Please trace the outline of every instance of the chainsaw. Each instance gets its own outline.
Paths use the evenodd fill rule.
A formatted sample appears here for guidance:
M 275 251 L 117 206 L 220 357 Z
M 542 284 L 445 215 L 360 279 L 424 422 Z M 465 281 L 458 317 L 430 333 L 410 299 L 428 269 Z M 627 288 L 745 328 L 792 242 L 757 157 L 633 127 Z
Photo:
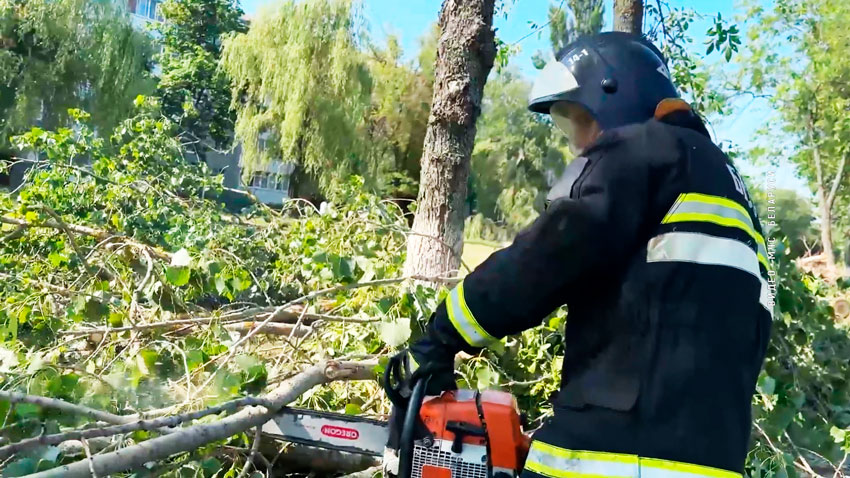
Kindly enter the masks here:
M 515 398 L 511 394 L 498 391 L 457 390 L 444 392 L 438 396 L 425 396 L 426 378 L 417 381 L 413 386 L 405 410 L 398 453 L 398 478 L 512 478 L 519 475 L 529 448 L 530 438 L 522 432 L 521 418 Z M 286 407 L 262 427 L 264 434 L 285 441 L 339 451 L 383 457 L 390 432 L 388 422 L 350 415 Z M 393 402 L 397 404 L 398 388 L 393 388 L 387 372 L 383 386 Z M 417 434 L 417 417 L 420 428 Z

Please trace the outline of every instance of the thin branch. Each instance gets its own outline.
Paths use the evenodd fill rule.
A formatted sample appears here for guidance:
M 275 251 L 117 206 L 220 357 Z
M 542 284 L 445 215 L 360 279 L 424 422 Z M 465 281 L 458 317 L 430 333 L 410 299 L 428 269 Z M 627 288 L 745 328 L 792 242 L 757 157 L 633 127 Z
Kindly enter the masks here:
M 410 279 L 419 280 L 425 280 L 414 276 L 399 277 L 401 278 L 383 279 L 358 283 L 346 284 L 339 285 L 315 291 L 301 297 L 288 302 L 278 307 L 265 319 L 244 335 L 235 343 L 231 346 L 230 351 L 223 361 L 223 363 L 229 362 L 235 355 L 240 346 L 254 336 L 264 327 L 280 312 L 294 305 L 306 302 L 318 297 L 329 294 L 346 290 L 351 290 L 360 288 L 394 284 L 406 281 Z M 197 390 L 202 392 L 212 382 L 216 375 L 214 372 Z M 217 370 L 224 368 L 221 364 Z
M 249 317 L 257 317 L 269 314 L 264 321 L 258 324 L 266 324 L 282 318 L 290 317 L 295 318 L 295 314 L 286 315 L 286 309 L 319 296 L 341 291 L 360 288 L 394 284 L 410 280 L 417 280 L 453 284 L 459 282 L 459 278 L 443 277 L 431 277 L 414 275 L 399 278 L 383 279 L 373 281 L 336 286 L 316 291 L 284 304 L 280 306 L 253 308 L 216 317 L 200 317 L 108 328 L 91 328 L 59 331 L 60 335 L 77 335 L 100 334 L 188 325 L 204 324 L 218 321 L 222 323 L 229 323 L 241 321 Z M 306 314 L 304 318 L 317 321 L 360 323 L 367 323 L 380 321 L 377 319 L 318 314 Z
M 169 456 L 196 449 L 208 443 L 218 441 L 261 425 L 271 419 L 278 410 L 291 402 L 314 386 L 336 380 L 365 380 L 374 378 L 374 368 L 378 362 L 342 362 L 330 361 L 317 364 L 287 380 L 263 398 L 270 403 L 271 408 L 259 407 L 246 408 L 217 422 L 199 424 L 178 430 L 170 434 L 152 439 L 112 452 L 92 457 L 95 471 L 103 475 L 117 473 L 140 466 L 148 462 L 161 460 Z M 87 461 L 80 461 L 30 475 L 29 478 L 89 478 L 91 475 Z
M 75 253 L 79 258 L 82 263 L 84 269 L 89 276 L 94 276 L 95 271 L 88 262 L 85 254 L 83 254 L 72 233 L 65 222 L 52 208 L 46 205 L 40 205 L 39 207 L 52 217 L 60 227 L 62 231 L 66 234 Z M 111 274 L 107 271 L 103 270 L 103 271 L 111 281 Z
M 0 391 L 0 401 L 7 401 L 13 404 L 20 403 L 34 404 L 43 408 L 50 408 L 73 414 L 85 416 L 94 420 L 100 421 L 112 424 L 125 424 L 135 419 L 133 417 L 121 416 L 64 401 L 59 399 L 50 398 L 7 391 Z
M 81 439 L 82 446 L 85 452 L 86 457 L 88 462 L 92 478 L 99 478 L 97 473 L 94 468 L 94 465 L 92 459 L 92 454 L 88 443 L 85 439 Z
M 848 453 L 846 451 L 841 461 L 838 465 L 833 468 L 835 468 L 835 472 L 833 476 L 833 478 L 839 478 L 844 476 L 843 470 L 844 464 L 845 464 L 848 457 Z
M 183 423 L 223 412 L 231 412 L 247 406 L 261 406 L 267 408 L 272 406 L 270 402 L 261 398 L 246 397 L 201 410 L 182 414 L 146 420 L 138 420 L 138 416 L 130 418 L 136 421 L 119 425 L 70 431 L 25 439 L 5 446 L 0 447 L 0 460 L 20 452 L 42 446 L 55 445 L 71 440 L 84 440 L 92 438 L 105 437 L 124 434 L 140 430 L 153 431 L 175 427 Z
M 18 278 L 12 275 L 0 272 L 0 279 L 5 280 L 15 280 L 24 283 L 31 283 L 49 291 L 65 297 L 73 297 L 79 295 L 91 295 L 86 292 L 68 289 L 63 287 L 29 278 L 24 279 Z
M 151 255 L 161 260 L 165 260 L 170 261 L 172 254 L 161 250 L 155 247 L 137 241 L 126 236 L 116 235 L 108 231 L 80 225 L 67 223 L 66 227 L 73 232 L 91 237 L 101 241 L 118 239 L 138 249 L 147 249 Z M 54 220 L 50 220 L 38 223 L 33 223 L 17 218 L 5 216 L 0 216 L 0 223 L 2 223 L 30 228 L 35 228 L 42 227 L 63 230 L 63 226 L 58 223 Z
M 290 324 L 270 323 L 258 327 L 259 322 L 245 321 L 226 325 L 225 328 L 230 331 L 242 333 L 247 333 L 253 330 L 257 327 L 257 333 L 271 335 L 287 336 L 290 340 L 293 337 L 302 337 L 308 334 L 313 329 L 308 326 L 302 326 Z
M 801 462 L 803 469 L 812 476 L 819 476 L 812 468 L 801 452 L 791 438 L 787 431 L 785 431 L 784 436 L 790 444 Z
M 262 432 L 262 426 L 257 426 L 253 443 L 248 457 L 244 466 L 239 474 L 236 478 L 245 478 L 250 470 L 253 463 L 254 458 L 257 454 L 261 440 Z

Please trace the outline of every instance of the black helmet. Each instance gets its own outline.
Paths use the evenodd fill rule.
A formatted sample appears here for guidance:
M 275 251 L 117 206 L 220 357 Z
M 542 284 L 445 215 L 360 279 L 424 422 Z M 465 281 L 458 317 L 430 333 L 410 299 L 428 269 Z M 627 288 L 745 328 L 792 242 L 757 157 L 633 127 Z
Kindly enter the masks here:
M 665 98 L 679 98 L 662 54 L 652 43 L 639 36 L 622 32 L 607 32 L 581 38 L 568 45 L 558 53 L 557 59 L 547 64 L 533 86 L 528 107 L 533 112 L 549 114 L 551 106 L 556 102 L 563 101 L 578 103 L 592 114 L 603 130 L 645 121 L 653 117 L 657 104 Z

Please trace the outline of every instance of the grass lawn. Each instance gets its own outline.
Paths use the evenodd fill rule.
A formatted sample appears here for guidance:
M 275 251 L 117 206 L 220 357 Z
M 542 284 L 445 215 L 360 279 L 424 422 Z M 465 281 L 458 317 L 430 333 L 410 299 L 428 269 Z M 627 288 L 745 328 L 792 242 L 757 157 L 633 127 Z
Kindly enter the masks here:
M 493 252 L 503 247 L 501 244 L 482 241 L 465 241 L 462 255 L 462 259 L 464 263 L 473 269 L 482 262 Z M 463 276 L 468 272 L 462 268 L 462 269 Z

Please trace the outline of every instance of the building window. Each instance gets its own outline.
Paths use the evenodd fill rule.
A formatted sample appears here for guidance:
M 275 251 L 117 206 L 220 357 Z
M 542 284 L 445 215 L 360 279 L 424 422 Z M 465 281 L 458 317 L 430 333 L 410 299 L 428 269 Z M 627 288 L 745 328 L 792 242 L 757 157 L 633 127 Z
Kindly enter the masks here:
M 251 187 L 257 188 L 277 190 L 285 192 L 288 192 L 290 179 L 290 175 L 284 175 L 265 172 L 255 172 L 252 177 L 251 182 Z
M 161 0 L 135 0 L 135 6 L 134 13 L 152 20 L 159 20 L 158 7 Z M 131 5 L 132 8 L 132 2 Z

